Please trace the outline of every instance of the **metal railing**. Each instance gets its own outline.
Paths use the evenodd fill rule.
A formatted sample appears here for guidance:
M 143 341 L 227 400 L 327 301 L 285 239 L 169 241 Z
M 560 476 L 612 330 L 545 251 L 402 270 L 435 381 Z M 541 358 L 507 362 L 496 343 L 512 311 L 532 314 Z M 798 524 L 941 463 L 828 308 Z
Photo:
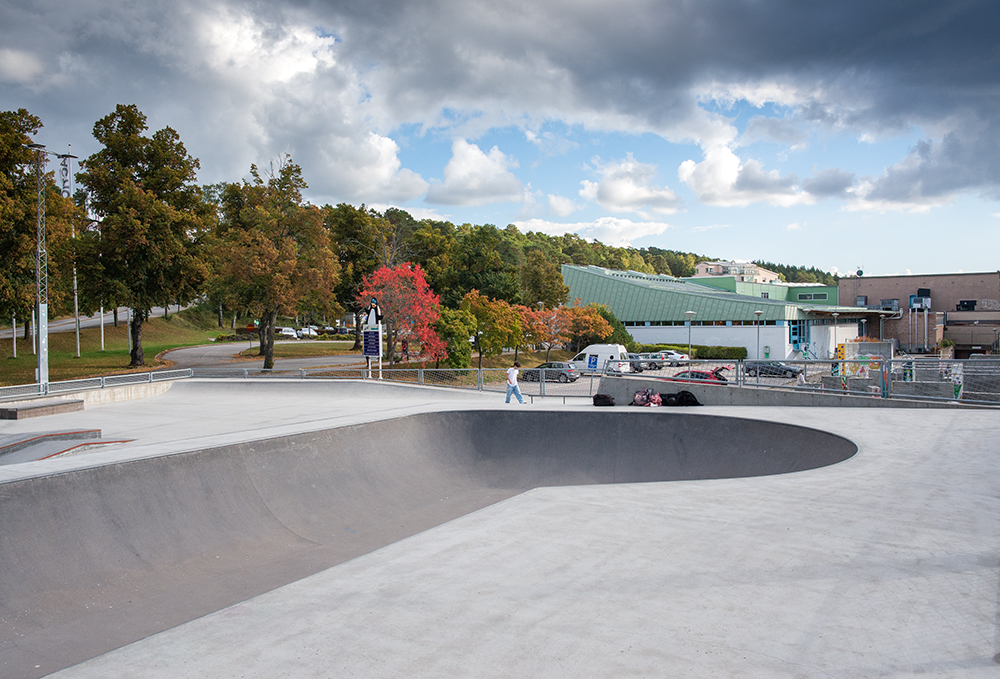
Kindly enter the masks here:
M 277 377 L 305 379 L 370 379 L 388 382 L 506 393 L 506 369 L 483 368 L 454 369 L 410 368 L 367 368 L 359 366 L 339 368 L 306 368 L 286 370 L 279 369 L 265 370 L 258 368 L 194 368 L 192 376 L 201 378 L 240 379 Z M 522 368 L 519 381 L 519 385 L 522 395 L 533 397 L 589 398 L 595 393 L 602 375 L 568 376 L 565 370 Z
M 45 385 L 37 384 L 0 387 L 0 402 L 51 395 L 57 395 L 102 389 L 120 386 L 167 381 L 192 377 L 192 369 L 179 369 L 177 370 L 154 371 L 141 373 L 132 373 L 63 381 L 50 382 Z
M 654 366 L 647 359 L 633 360 L 630 372 L 606 371 L 602 374 L 572 376 L 564 370 L 531 368 L 522 369 L 519 383 L 522 395 L 533 398 L 588 398 L 598 391 L 601 377 L 613 378 L 631 376 L 650 377 L 673 383 L 719 384 L 738 387 L 853 394 L 881 398 L 895 398 L 1000 405 L 1000 358 L 958 360 L 908 357 L 890 360 L 873 357 L 848 360 L 794 361 L 714 360 L 694 360 L 671 366 L 664 362 Z M 358 366 L 338 368 L 265 369 L 257 368 L 201 368 L 134 373 L 48 383 L 46 390 L 40 384 L 0 387 L 0 402 L 101 389 L 126 385 L 158 382 L 195 377 L 217 379 L 281 378 L 304 379 L 369 379 L 389 382 L 502 393 L 506 392 L 506 371 L 502 369 L 481 369 L 382 368 L 381 373 Z
M 692 360 L 681 366 L 649 366 L 645 360 L 632 361 L 633 374 L 681 383 L 733 385 L 740 387 L 830 392 L 879 397 L 1000 405 L 1000 358 L 968 359 L 964 360 L 904 357 L 890 360 L 879 357 L 862 357 L 849 360 L 772 361 L 768 360 L 706 361 Z M 622 376 L 617 372 L 607 372 L 607 376 Z

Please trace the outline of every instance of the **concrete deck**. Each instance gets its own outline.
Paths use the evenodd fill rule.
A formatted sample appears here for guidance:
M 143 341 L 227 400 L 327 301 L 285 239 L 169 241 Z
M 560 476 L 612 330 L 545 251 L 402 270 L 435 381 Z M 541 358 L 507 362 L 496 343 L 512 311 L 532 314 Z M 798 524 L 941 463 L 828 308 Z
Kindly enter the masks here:
M 178 383 L 161 396 L 52 417 L 57 428 L 101 428 L 106 438 L 137 439 L 115 449 L 0 468 L 0 501 L 5 520 L 0 546 L 0 676 L 15 677 L 58 676 L 222 677 L 435 676 L 511 677 L 731 676 L 752 677 L 996 676 L 1000 659 L 1000 479 L 997 446 L 1000 418 L 990 411 L 783 407 L 613 408 L 556 405 L 502 406 L 502 396 L 378 385 L 272 382 Z M 69 567 L 31 578 L 27 568 L 80 555 L 134 579 L 163 615 L 160 621 L 143 620 L 143 608 L 114 599 L 128 588 L 108 582 L 110 595 L 79 580 L 60 590 Z M 324 497 L 307 476 L 320 467 L 343 482 L 335 491 L 379 492 L 375 505 L 355 496 L 343 506 L 367 508 L 346 519 L 305 522 L 293 505 Z M 111 491 L 202 469 L 202 499 L 167 511 L 148 495 Z M 764 456 L 780 463 L 743 471 L 775 475 L 716 479 L 688 472 L 726 445 L 729 462 L 743 449 L 754 465 Z M 170 585 L 195 582 L 217 602 L 236 595 L 238 602 L 192 620 L 162 603 L 186 597 Z M 44 508 L 75 504 L 102 529 L 68 544 L 57 528 L 81 513 Z M 257 543 L 213 553 L 221 522 L 233 537 L 260 533 L 267 514 L 272 524 Z M 238 595 L 294 573 L 303 564 L 315 574 L 246 600 Z M 362 432 L 365 465 L 343 467 L 344 437 Z M 131 506 L 150 541 L 123 529 L 117 542 L 110 527 Z M 337 556 L 329 527 L 338 525 L 360 551 Z M 121 647 L 133 623 L 169 629 Z M 179 526 L 180 516 L 214 535 L 185 530 L 175 542 L 156 541 Z M 413 496 L 421 488 L 430 494 L 418 508 L 388 500 Z M 95 609 L 111 605 L 94 617 L 72 609 L 87 598 Z M 785 456 L 789 444 L 810 462 L 787 474 L 797 460 Z M 19 610 L 12 594 L 17 586 L 36 609 Z M 604 447 L 613 460 L 596 470 L 593 451 Z M 250 509 L 240 488 L 252 488 L 262 504 Z M 3 422 L 0 435 L 18 433 L 19 422 Z M 398 518 L 395 534 L 386 534 L 385 514 Z M 387 490 L 374 479 L 411 480 Z M 117 649 L 91 658 L 98 641 Z M 380 437 L 362 424 L 385 420 Z M 189 490 L 193 481 L 153 486 Z M 304 464 L 333 457 L 337 465 Z M 813 428 L 772 428 L 771 422 Z M 431 497 L 447 486 L 455 495 Z M 255 565 L 241 570 L 240 554 Z

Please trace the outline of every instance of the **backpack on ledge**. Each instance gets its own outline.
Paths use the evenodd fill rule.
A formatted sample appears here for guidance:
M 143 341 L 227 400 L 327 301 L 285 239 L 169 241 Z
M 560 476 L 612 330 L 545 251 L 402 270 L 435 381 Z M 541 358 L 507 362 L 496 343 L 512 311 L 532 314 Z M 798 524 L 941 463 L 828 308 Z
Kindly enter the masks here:
M 614 398 L 608 394 L 593 394 L 593 406 L 614 406 L 615 402 Z

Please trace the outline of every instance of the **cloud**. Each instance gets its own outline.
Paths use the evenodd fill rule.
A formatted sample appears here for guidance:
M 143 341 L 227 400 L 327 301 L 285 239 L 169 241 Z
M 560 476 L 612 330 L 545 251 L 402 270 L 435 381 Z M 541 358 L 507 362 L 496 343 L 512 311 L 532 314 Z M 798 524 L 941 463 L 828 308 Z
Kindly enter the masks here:
M 548 194 L 547 199 L 550 210 L 559 217 L 565 217 L 580 209 L 571 199 L 558 195 Z
M 642 212 L 647 211 L 659 214 L 673 214 L 679 209 L 680 202 L 675 193 L 667 186 L 659 187 L 655 185 L 656 166 L 639 162 L 634 159 L 633 155 L 630 151 L 624 160 L 602 164 L 599 158 L 592 159 L 595 171 L 601 178 L 598 182 L 584 180 L 579 195 L 584 198 L 596 202 L 605 210 L 617 212 Z
M 854 174 L 835 168 L 831 168 L 817 172 L 811 177 L 803 180 L 802 187 L 808 193 L 818 198 L 826 198 L 831 197 L 848 198 L 850 189 L 856 184 L 856 178 Z
M 790 118 L 775 118 L 760 116 L 755 116 L 748 121 L 745 130 L 738 143 L 739 146 L 746 146 L 759 141 L 769 141 L 789 147 L 793 151 L 803 150 L 809 138 L 809 133 L 802 129 L 803 122 Z
M 712 224 L 710 225 L 704 225 L 691 228 L 689 232 L 696 233 L 701 233 L 713 230 L 720 229 L 729 228 L 732 226 L 729 224 Z
M 515 222 L 515 226 L 523 232 L 533 231 L 556 235 L 575 233 L 587 239 L 598 240 L 606 244 L 620 247 L 629 245 L 634 241 L 647 236 L 658 235 L 671 228 L 669 224 L 660 222 L 634 222 L 630 220 L 611 217 L 603 217 L 591 222 L 559 223 L 536 219 Z
M 4 48 L 0 50 L 0 81 L 10 83 L 27 84 L 32 82 L 43 74 L 43 63 L 34 55 L 23 51 Z
M 732 150 L 724 146 L 715 146 L 705 150 L 705 160 L 699 163 L 692 160 L 683 161 L 678 170 L 679 179 L 690 187 L 703 203 L 720 206 L 745 206 L 757 202 L 766 202 L 773 205 L 786 206 L 811 203 L 814 199 L 799 187 L 795 174 L 783 177 L 775 170 L 765 171 L 758 161 L 751 159 L 743 163 Z
M 786 230 L 791 231 L 799 231 L 803 228 L 802 227 L 799 223 L 795 222 L 791 223 L 786 226 Z
M 462 139 L 456 139 L 452 146 L 452 158 L 445 167 L 443 182 L 432 183 L 426 197 L 428 203 L 468 206 L 502 202 L 521 202 L 523 193 L 523 185 L 509 170 L 518 166 L 517 160 L 507 156 L 495 146 L 486 154 L 477 146 Z

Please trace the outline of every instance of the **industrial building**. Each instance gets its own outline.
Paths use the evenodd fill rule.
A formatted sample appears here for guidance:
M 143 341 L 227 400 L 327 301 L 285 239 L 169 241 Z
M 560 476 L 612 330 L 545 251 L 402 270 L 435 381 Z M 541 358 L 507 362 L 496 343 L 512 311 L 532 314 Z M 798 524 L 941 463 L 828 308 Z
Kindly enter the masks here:
M 749 358 L 794 359 L 824 359 L 833 356 L 837 344 L 866 335 L 878 335 L 880 319 L 893 313 L 876 309 L 838 306 L 834 304 L 795 302 L 768 296 L 747 295 L 698 281 L 632 271 L 617 271 L 595 266 L 579 266 L 564 264 L 562 268 L 563 280 L 570 290 L 570 298 L 574 303 L 606 305 L 625 326 L 636 341 L 644 344 L 705 345 L 746 347 Z
M 885 320 L 883 330 L 885 338 L 895 340 L 898 346 L 909 353 L 934 352 L 942 339 L 954 342 L 954 357 L 963 359 L 976 354 L 999 354 L 998 337 L 1000 333 L 1000 272 L 885 276 L 853 276 L 839 280 L 840 299 L 862 308 L 894 311 L 893 315 Z

